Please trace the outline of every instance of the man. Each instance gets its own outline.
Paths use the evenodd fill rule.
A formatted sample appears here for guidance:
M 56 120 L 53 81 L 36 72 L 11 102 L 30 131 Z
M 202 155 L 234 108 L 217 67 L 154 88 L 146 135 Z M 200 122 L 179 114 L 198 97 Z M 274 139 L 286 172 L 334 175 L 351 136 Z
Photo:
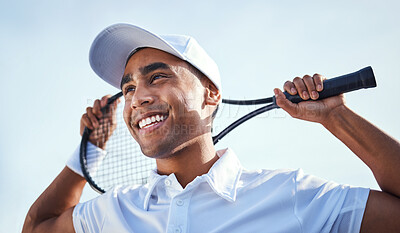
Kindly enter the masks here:
M 400 232 L 400 222 L 396 220 L 400 215 L 400 144 L 395 140 L 350 110 L 345 104 L 343 95 L 316 101 L 310 101 L 294 104 L 287 100 L 280 89 L 274 89 L 278 105 L 293 117 L 320 123 L 337 137 L 371 168 L 382 191 L 373 191 L 328 182 L 312 176 L 305 175 L 300 171 L 279 170 L 248 171 L 243 169 L 231 149 L 215 151 L 211 137 L 212 116 L 221 100 L 221 85 L 217 66 L 192 37 L 182 36 L 158 36 L 133 25 L 119 24 L 108 27 L 100 33 L 93 43 L 90 54 L 92 67 L 99 76 L 111 84 L 122 89 L 125 99 L 124 118 L 127 126 L 145 155 L 156 159 L 157 170 L 152 173 L 146 186 L 116 188 L 86 203 L 78 203 L 85 181 L 80 174 L 77 154 L 68 162 L 67 166 L 30 208 L 22 232 L 275 232 Z M 284 83 L 284 89 L 291 94 L 299 93 L 304 100 L 317 99 L 319 91 L 323 89 L 323 76 L 316 74 Z M 88 108 L 81 121 L 81 129 L 85 126 L 95 130 L 99 127 L 100 107 L 105 105 L 107 98 L 95 101 L 93 108 Z M 163 121 L 147 122 L 147 118 L 154 116 L 162 117 Z M 92 138 L 93 145 L 98 143 Z

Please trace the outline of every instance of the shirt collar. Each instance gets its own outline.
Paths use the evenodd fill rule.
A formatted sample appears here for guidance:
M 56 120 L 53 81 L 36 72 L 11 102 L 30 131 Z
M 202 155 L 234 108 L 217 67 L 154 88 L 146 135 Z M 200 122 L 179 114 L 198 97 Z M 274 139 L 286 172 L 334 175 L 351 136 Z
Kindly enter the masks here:
M 241 173 L 242 173 L 242 167 L 238 159 L 232 149 L 229 148 L 217 151 L 217 155 L 220 157 L 213 165 L 207 174 L 200 176 L 209 184 L 213 191 L 221 197 L 233 203 L 236 200 L 237 188 Z M 148 189 L 144 199 L 144 209 L 148 209 L 148 205 L 150 197 L 154 189 L 161 181 L 167 177 L 166 175 L 159 175 L 155 169 L 150 172 L 148 185 Z
M 238 183 L 242 172 L 242 167 L 238 159 L 232 149 L 228 148 L 223 150 L 217 151 L 217 155 L 220 157 L 205 176 L 207 181 L 212 189 L 220 196 L 225 199 L 232 202 L 236 200 L 236 196 Z

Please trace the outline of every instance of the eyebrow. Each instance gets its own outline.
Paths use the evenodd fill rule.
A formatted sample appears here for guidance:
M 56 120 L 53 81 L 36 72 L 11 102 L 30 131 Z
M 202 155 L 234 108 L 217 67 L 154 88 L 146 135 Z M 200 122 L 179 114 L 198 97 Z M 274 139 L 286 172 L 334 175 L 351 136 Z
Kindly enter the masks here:
M 123 85 L 129 82 L 133 81 L 132 74 L 126 74 L 126 75 L 122 77 L 120 85 L 121 91 L 123 86 Z
M 138 68 L 142 76 L 146 75 L 156 70 L 162 69 L 166 70 L 170 69 L 170 66 L 167 64 L 161 62 L 157 62 L 148 65 L 144 67 Z M 133 81 L 133 78 L 131 73 L 129 73 L 122 77 L 120 87 L 122 90 L 123 85 L 131 81 Z
M 147 74 L 159 69 L 170 69 L 169 65 L 161 62 L 157 62 L 148 65 L 144 67 L 139 68 L 140 71 L 142 75 L 147 75 Z

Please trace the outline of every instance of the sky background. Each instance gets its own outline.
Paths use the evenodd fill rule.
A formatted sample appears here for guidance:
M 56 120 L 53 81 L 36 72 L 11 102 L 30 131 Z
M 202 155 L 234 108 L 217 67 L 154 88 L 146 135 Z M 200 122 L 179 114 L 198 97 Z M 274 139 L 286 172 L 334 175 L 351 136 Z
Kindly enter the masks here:
M 378 83 L 378 88 L 346 94 L 349 107 L 394 137 L 400 139 L 400 111 L 396 96 L 400 83 L 400 1 L 347 1 L 343 0 L 331 1 L 186 1 L 180 0 L 130 1 L 12 1 L 0 0 L 0 104 L 1 108 L 0 129 L 0 199 L 3 203 L 0 212 L 0 233 L 20 232 L 26 214 L 30 206 L 62 169 L 73 150 L 77 147 L 80 140 L 79 121 L 87 106 L 95 99 L 118 91 L 98 78 L 89 66 L 88 53 L 92 41 L 101 30 L 114 23 L 126 22 L 138 25 L 160 34 L 187 34 L 195 37 L 219 66 L 222 78 L 224 97 L 234 99 L 272 97 L 274 87 L 282 87 L 284 81 L 306 74 L 322 73 L 329 78 L 356 71 L 366 66 L 372 66 Z M 379 188 L 368 168 L 348 149 L 320 125 L 293 119 L 281 110 L 275 110 L 242 125 L 219 143 L 218 148 L 229 146 L 233 148 L 245 167 L 250 169 L 261 168 L 302 168 L 307 173 L 338 182 L 375 189 Z M 90 188 L 86 188 L 81 201 L 97 196 Z M 216 119 L 224 122 L 232 119 Z

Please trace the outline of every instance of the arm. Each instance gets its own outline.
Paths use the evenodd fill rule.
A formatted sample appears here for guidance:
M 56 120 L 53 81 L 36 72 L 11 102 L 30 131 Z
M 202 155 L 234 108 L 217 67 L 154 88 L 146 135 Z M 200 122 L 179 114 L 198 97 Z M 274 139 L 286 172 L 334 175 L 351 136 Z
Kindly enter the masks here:
M 283 94 L 278 88 L 274 90 L 276 96 L 278 105 L 292 116 L 299 119 L 320 123 L 354 152 L 372 171 L 377 181 L 383 192 L 371 191 L 367 204 L 361 228 L 362 232 L 389 232 L 400 229 L 400 221 L 397 220 L 400 216 L 400 143 L 366 120 L 349 109 L 345 104 L 344 96 L 340 95 L 322 100 L 302 102 L 298 104 L 294 104 L 287 100 Z M 291 82 L 285 82 L 284 89 L 291 94 L 295 94 L 299 93 L 304 100 L 318 98 L 318 91 L 321 91 L 323 87 L 323 77 L 317 74 L 312 77 L 307 75 L 302 78 L 296 78 Z
M 82 193 L 86 180 L 80 175 L 71 170 L 69 167 L 65 167 L 50 185 L 39 197 L 30 208 L 26 217 L 22 232 L 24 233 L 31 232 L 75 232 L 73 226 L 72 213 L 74 208 L 78 203 Z M 100 100 L 96 100 L 93 107 L 88 107 L 86 112 L 81 119 L 80 128 L 81 136 L 85 127 L 95 130 L 99 129 L 102 124 L 110 125 L 109 122 L 112 121 L 115 115 L 113 111 L 103 117 L 101 110 L 101 107 L 106 105 L 108 97 L 107 95 Z M 95 133 L 91 135 L 90 140 L 92 144 L 97 145 L 103 148 L 110 134 L 105 135 L 105 137 L 94 137 Z M 110 135 L 116 126 L 111 124 Z M 74 170 L 79 170 L 80 166 L 78 162 L 77 163 Z M 78 161 L 80 160 L 77 157 L 74 161 Z
M 22 232 L 75 232 L 72 223 L 72 214 L 73 208 L 79 201 L 83 189 L 86 182 L 84 178 L 70 170 L 69 168 L 65 167 L 62 171 L 44 192 L 40 196 L 35 202 L 30 209 L 25 220 Z
M 333 134 L 351 149 L 372 171 L 382 191 L 389 193 L 399 198 L 400 196 L 400 143 L 363 118 L 352 111 L 346 106 L 340 106 L 331 113 L 327 121 L 323 125 Z

